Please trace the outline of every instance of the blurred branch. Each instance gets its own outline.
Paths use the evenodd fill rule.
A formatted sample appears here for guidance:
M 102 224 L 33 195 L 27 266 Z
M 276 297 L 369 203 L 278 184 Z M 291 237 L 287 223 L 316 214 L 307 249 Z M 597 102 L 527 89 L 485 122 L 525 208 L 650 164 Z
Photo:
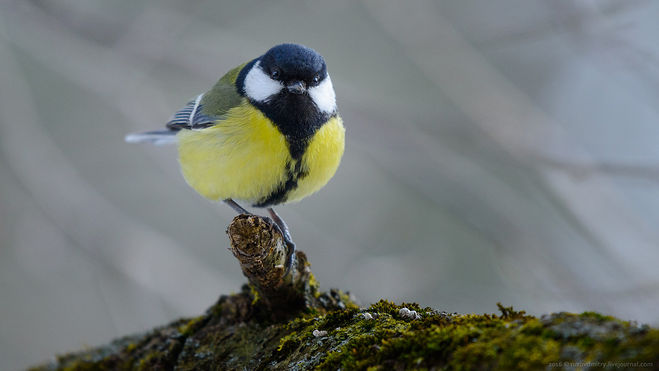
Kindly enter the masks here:
M 566 171 L 570 175 L 576 179 L 583 179 L 589 177 L 601 175 L 606 175 L 619 176 L 633 178 L 640 178 L 659 183 L 659 165 L 642 165 L 618 163 L 604 162 L 589 163 L 563 160 L 537 155 L 532 155 L 531 160 L 541 165 L 548 166 Z
M 604 17 L 611 18 L 614 14 L 630 10 L 648 5 L 652 5 L 652 1 L 646 0 L 628 0 L 626 1 L 615 1 L 606 3 L 581 1 L 573 2 L 549 2 L 542 4 L 551 14 L 545 22 L 527 24 L 523 27 L 518 27 L 512 31 L 501 34 L 487 35 L 489 37 L 478 41 L 473 45 L 486 48 L 495 48 L 518 43 L 533 41 L 557 34 L 566 34 L 571 36 L 583 34 L 585 30 L 593 23 L 598 22 Z
M 512 82 L 460 33 L 438 9 L 437 4 L 429 0 L 416 0 L 402 5 L 394 1 L 371 1 L 365 2 L 368 10 L 393 40 L 399 43 L 406 54 L 441 91 L 491 140 L 516 159 L 523 161 L 528 154 L 540 151 L 558 151 L 562 148 L 569 148 L 574 157 L 589 162 L 596 162 L 590 153 L 564 129 L 562 125 L 540 108 L 532 98 Z M 542 171 L 534 171 L 531 176 L 537 177 L 536 184 L 542 189 L 554 208 L 568 222 L 567 226 L 587 240 L 589 249 L 602 258 L 603 263 L 616 267 L 615 275 L 624 280 L 637 276 L 639 271 L 644 273 L 643 279 L 652 278 L 648 264 L 631 258 L 630 245 L 640 250 L 647 246 L 656 246 L 658 239 L 644 230 L 650 227 L 642 218 L 638 218 L 616 188 L 606 178 L 599 183 L 596 192 L 585 190 L 575 183 Z M 522 230 L 518 236 L 524 249 L 533 248 L 532 237 L 532 233 L 543 233 L 544 226 L 538 225 L 537 229 Z M 574 287 L 575 282 L 586 285 L 573 269 L 573 277 L 555 277 L 563 287 Z M 414 18 L 415 22 L 400 21 L 402 12 Z M 603 217 L 603 210 L 616 210 L 616 214 Z M 617 244 L 613 241 L 625 241 L 625 244 Z
M 185 285 L 172 276 L 171 271 L 187 271 L 195 274 L 200 286 L 211 287 L 222 281 L 222 275 L 178 245 L 171 239 L 127 215 L 112 204 L 87 181 L 71 163 L 39 124 L 39 117 L 35 110 L 36 104 L 24 73 L 15 57 L 11 44 L 0 38 L 0 55 L 2 62 L 0 70 L 0 84 L 13 89 L 0 89 L 0 153 L 6 158 L 10 168 L 30 195 L 49 218 L 79 246 L 100 262 L 108 265 L 133 281 L 139 286 L 156 295 L 179 311 L 194 307 L 200 299 L 197 294 L 190 292 L 183 301 L 173 301 L 166 293 L 180 285 L 181 293 L 188 293 Z M 44 182 L 44 179 L 57 179 L 57 182 Z M 144 266 L 150 266 L 151 270 L 144 270 Z

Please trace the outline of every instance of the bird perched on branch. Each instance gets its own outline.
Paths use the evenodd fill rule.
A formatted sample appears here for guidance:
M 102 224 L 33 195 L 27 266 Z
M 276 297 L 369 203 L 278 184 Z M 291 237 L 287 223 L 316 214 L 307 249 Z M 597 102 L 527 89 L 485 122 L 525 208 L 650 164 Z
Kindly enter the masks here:
M 201 195 L 211 200 L 222 200 L 239 213 L 249 213 L 234 200 L 243 200 L 255 207 L 265 207 L 280 230 L 288 247 L 288 271 L 295 247 L 287 226 L 271 206 L 300 200 L 322 188 L 334 174 L 337 169 L 344 150 L 344 127 L 338 114 L 333 86 L 323 57 L 314 50 L 298 44 L 282 44 L 274 47 L 261 56 L 231 70 L 220 79 L 208 92 L 198 95 L 174 115 L 166 125 L 167 129 L 127 135 L 126 141 L 160 144 L 177 143 L 181 169 L 186 182 Z

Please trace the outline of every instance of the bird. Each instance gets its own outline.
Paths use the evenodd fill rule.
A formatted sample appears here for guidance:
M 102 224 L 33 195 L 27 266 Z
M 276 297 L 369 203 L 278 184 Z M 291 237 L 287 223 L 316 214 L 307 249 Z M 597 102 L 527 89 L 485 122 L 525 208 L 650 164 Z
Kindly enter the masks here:
M 271 48 L 262 55 L 228 71 L 210 90 L 193 98 L 170 118 L 163 129 L 126 135 L 125 140 L 130 143 L 178 144 L 178 159 L 183 177 L 189 186 L 202 196 L 212 201 L 222 201 L 240 214 L 251 214 L 237 202 L 248 202 L 252 207 L 265 208 L 282 235 L 287 248 L 286 273 L 292 265 L 295 246 L 288 225 L 272 207 L 298 201 L 314 193 L 326 185 L 338 169 L 345 147 L 345 129 L 337 108 L 335 91 L 324 58 L 316 51 L 300 44 L 284 43 Z

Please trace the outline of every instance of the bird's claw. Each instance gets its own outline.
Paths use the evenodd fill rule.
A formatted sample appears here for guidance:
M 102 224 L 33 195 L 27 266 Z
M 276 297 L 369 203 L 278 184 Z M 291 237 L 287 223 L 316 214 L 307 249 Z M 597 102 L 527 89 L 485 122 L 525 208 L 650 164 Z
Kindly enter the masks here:
M 285 269 L 284 276 L 286 276 L 290 273 L 294 263 L 296 247 L 295 243 L 292 240 L 289 233 L 284 232 L 280 226 L 272 219 L 268 218 L 273 226 L 278 230 L 284 240 L 287 247 L 287 251 L 284 266 Z
M 289 240 L 290 241 L 286 241 L 287 249 L 287 254 L 285 266 L 285 271 L 284 276 L 288 275 L 290 272 L 293 266 L 295 257 L 295 252 L 296 248 L 294 243 L 293 242 Z

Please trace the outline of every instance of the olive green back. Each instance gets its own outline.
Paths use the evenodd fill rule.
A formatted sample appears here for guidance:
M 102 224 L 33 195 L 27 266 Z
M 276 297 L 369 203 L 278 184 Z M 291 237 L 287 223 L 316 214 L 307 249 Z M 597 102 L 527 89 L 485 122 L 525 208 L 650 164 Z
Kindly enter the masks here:
M 226 73 L 204 96 L 201 102 L 201 109 L 203 114 L 212 117 L 219 117 L 223 116 L 232 108 L 240 104 L 242 98 L 238 93 L 235 84 L 238 75 L 247 63 L 245 63 Z

